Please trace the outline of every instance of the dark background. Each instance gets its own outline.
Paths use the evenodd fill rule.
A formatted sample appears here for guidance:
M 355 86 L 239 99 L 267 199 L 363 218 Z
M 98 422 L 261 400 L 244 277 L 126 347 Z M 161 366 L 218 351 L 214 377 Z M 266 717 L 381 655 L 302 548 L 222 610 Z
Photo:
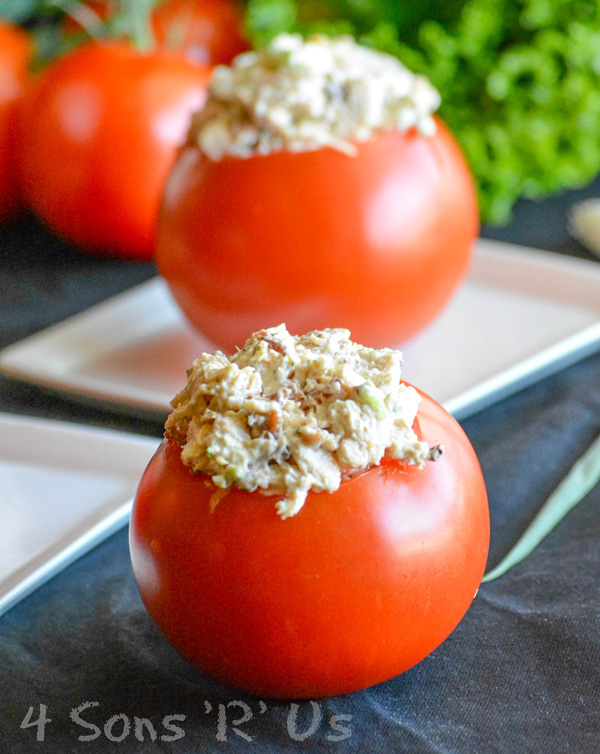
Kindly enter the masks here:
M 204 752 L 221 751 L 318 752 L 519 753 L 600 752 L 600 488 L 596 488 L 555 530 L 530 557 L 499 580 L 482 586 L 469 612 L 450 638 L 423 662 L 400 677 L 362 692 L 292 707 L 289 702 L 259 702 L 202 677 L 172 650 L 156 629 L 141 604 L 130 568 L 126 530 L 119 532 L 0 618 L 0 751 L 9 754 L 44 752 Z M 490 500 L 492 535 L 489 565 L 497 563 L 571 466 L 600 432 L 600 355 L 592 356 L 462 422 L 482 462 Z M 156 274 L 152 265 L 83 255 L 52 237 L 39 223 L 29 217 L 0 229 L 0 346 L 5 346 Z M 0 376 L 0 410 L 161 436 L 162 423 L 88 406 Z M 482 229 L 485 236 L 593 259 L 566 231 L 566 213 L 572 201 L 600 193 L 600 180 L 595 185 L 536 204 L 521 202 L 509 227 Z M 100 729 L 114 715 L 126 715 L 133 728 L 122 743 L 111 742 Z M 30 706 L 35 720 L 44 704 L 48 715 L 44 741 L 36 741 L 36 727 L 20 728 Z M 159 739 L 138 744 L 133 726 L 135 717 L 151 719 Z M 177 724 L 185 735 L 170 743 L 159 737 L 170 734 L 162 720 L 176 713 L 187 717 Z M 96 729 L 75 724 L 69 712 L 85 703 L 98 702 L 80 713 Z M 253 717 L 236 729 L 235 721 L 245 713 L 241 703 L 248 705 Z M 318 728 L 300 741 L 298 735 L 308 733 L 317 713 L 323 714 Z M 78 739 L 101 731 L 94 741 Z M 122 729 L 122 720 L 112 730 L 117 736 Z

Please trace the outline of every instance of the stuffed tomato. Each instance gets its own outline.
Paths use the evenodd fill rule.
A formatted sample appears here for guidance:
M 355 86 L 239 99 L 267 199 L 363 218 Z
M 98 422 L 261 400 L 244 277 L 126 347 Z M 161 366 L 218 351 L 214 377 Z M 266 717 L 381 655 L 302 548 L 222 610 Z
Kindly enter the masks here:
M 479 224 L 474 184 L 462 154 L 444 124 L 432 115 L 440 99 L 428 82 L 404 69 L 397 61 L 344 40 L 300 42 L 288 37 L 276 40 L 268 51 L 240 56 L 231 69 L 216 69 L 205 108 L 195 117 L 189 137 L 166 183 L 158 226 L 157 263 L 182 311 L 196 328 L 223 349 L 241 346 L 248 332 L 284 321 L 295 332 L 334 326 L 348 327 L 359 341 L 374 346 L 400 344 L 424 328 L 444 309 L 467 273 Z
M 280 327 L 257 333 L 235 357 L 200 358 L 190 370 L 187 388 L 174 400 L 174 411 L 167 423 L 167 437 L 145 471 L 134 504 L 130 533 L 132 563 L 143 601 L 167 639 L 201 671 L 235 688 L 264 697 L 309 698 L 346 693 L 387 680 L 421 661 L 452 632 L 473 600 L 485 569 L 489 537 L 486 489 L 476 455 L 458 423 L 432 399 L 398 380 L 398 360 L 389 349 L 362 351 L 354 357 L 342 331 L 326 331 L 318 344 L 313 332 L 294 342 Z M 310 359 L 297 358 L 309 338 Z M 251 367 L 250 354 L 263 365 Z

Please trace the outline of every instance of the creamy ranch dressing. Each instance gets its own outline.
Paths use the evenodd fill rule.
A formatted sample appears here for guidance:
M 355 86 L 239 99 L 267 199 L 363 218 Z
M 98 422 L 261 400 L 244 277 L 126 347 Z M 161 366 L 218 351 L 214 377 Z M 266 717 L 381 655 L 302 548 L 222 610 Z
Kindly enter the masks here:
M 233 485 L 248 491 L 259 489 L 284 496 L 275 506 L 283 519 L 295 515 L 303 505 L 309 490 L 334 492 L 346 476 L 379 463 L 384 455 L 421 467 L 430 458 L 436 458 L 440 451 L 419 440 L 412 428 L 420 398 L 413 388 L 400 383 L 402 360 L 401 352 L 390 349 L 371 349 L 350 341 L 350 332 L 344 329 L 317 330 L 298 337 L 290 335 L 284 325 L 253 333 L 242 349 L 229 358 L 220 352 L 204 354 L 189 368 L 187 386 L 172 400 L 173 411 L 166 422 L 166 436 L 182 445 L 181 459 L 192 471 L 209 475 L 217 486 L 226 489 Z
M 436 131 L 432 114 L 440 105 L 440 95 L 426 78 L 412 73 L 393 57 L 361 46 L 349 37 L 333 38 L 314 36 L 305 41 L 298 35 L 280 35 L 265 49 L 242 54 L 233 60 L 231 67 L 217 66 L 214 71 L 205 106 L 193 119 L 189 138 L 211 159 L 218 160 L 225 156 L 247 157 L 284 150 L 307 151 L 327 146 L 352 154 L 356 149 L 353 143 L 366 140 L 382 130 L 407 130 L 414 127 L 426 135 Z

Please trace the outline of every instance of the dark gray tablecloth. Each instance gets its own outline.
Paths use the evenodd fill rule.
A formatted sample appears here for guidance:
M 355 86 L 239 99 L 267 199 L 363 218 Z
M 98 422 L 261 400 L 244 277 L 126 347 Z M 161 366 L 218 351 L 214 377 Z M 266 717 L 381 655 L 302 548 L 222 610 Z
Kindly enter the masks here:
M 498 581 L 483 585 L 468 614 L 448 640 L 414 669 L 378 687 L 342 697 L 299 704 L 262 702 L 221 686 L 198 674 L 168 646 L 145 612 L 138 595 L 129 562 L 126 530 L 118 533 L 0 618 L 0 753 L 17 754 L 35 752 L 209 752 L 216 751 L 317 752 L 519 753 L 600 752 L 600 489 L 596 488 L 528 559 Z M 595 355 L 474 416 L 463 423 L 479 455 L 489 491 L 492 528 L 490 564 L 494 565 L 513 543 L 544 500 L 600 430 L 600 355 Z M 155 274 L 152 265 L 86 257 L 56 241 L 30 218 L 0 230 L 0 346 L 12 342 Z M 0 410 L 68 420 L 160 436 L 160 424 L 88 407 L 0 377 Z M 565 215 L 569 201 L 600 190 L 597 186 L 537 205 L 521 203 L 513 223 L 505 229 L 483 229 L 486 236 L 587 256 L 566 234 Z M 158 737 L 152 741 L 148 726 L 136 730 L 136 718 L 150 720 Z M 21 726 L 35 721 L 44 709 L 50 721 L 44 726 Z M 245 712 L 251 719 L 236 725 Z M 35 740 L 44 727 L 44 741 Z

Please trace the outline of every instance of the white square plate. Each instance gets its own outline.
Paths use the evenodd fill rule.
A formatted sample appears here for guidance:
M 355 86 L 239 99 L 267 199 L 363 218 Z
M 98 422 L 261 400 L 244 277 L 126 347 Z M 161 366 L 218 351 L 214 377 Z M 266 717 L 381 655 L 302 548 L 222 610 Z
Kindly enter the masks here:
M 112 431 L 6 414 L 0 414 L 0 586 L 0 615 L 71 562 L 127 523 L 131 508 L 131 500 L 144 470 L 160 440 Z
M 537 250 L 480 239 L 468 279 L 443 314 L 425 331 L 404 346 L 405 378 L 442 403 L 460 419 L 558 369 L 600 349 L 600 264 Z M 108 402 L 125 410 L 166 416 L 171 398 L 184 386 L 188 366 L 204 350 L 214 350 L 210 343 L 192 331 L 171 299 L 165 282 L 156 278 L 9 347 L 0 353 L 0 370 L 9 375 L 97 402 Z

